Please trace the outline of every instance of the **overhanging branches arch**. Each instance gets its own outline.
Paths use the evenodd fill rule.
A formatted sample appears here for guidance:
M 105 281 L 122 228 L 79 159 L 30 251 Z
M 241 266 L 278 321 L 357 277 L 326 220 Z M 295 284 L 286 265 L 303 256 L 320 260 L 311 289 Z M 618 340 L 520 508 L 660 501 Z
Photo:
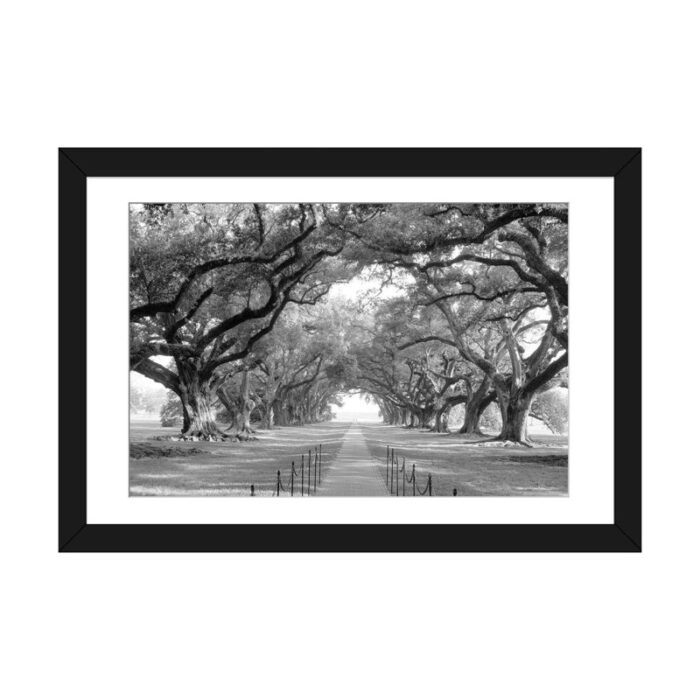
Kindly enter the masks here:
M 568 363 L 568 210 L 562 204 L 433 204 L 307 205 L 143 205 L 131 212 L 132 254 L 132 368 L 169 388 L 182 401 L 185 433 L 214 439 L 222 434 L 214 419 L 212 401 L 220 402 L 236 417 L 237 437 L 249 436 L 252 416 L 265 427 L 328 419 L 334 398 L 357 387 L 374 396 L 385 420 L 442 430 L 451 407 L 462 402 L 478 420 L 480 408 L 495 400 L 502 414 L 505 438 L 525 442 L 524 422 L 538 395 L 560 380 Z M 361 272 L 371 275 L 382 291 L 398 277 L 402 279 L 402 293 L 392 298 L 362 290 L 345 306 L 332 299 L 331 289 L 351 282 Z M 171 358 L 169 367 L 153 361 L 157 356 Z

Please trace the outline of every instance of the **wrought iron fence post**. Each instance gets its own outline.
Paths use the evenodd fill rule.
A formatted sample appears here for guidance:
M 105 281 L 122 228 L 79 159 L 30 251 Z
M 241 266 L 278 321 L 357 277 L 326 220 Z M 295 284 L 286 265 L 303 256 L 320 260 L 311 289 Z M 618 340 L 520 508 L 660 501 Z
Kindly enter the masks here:
M 295 463 L 293 460 L 292 463 L 291 484 L 291 497 L 293 497 L 294 493 L 294 481 L 295 467 Z
M 388 486 L 389 480 L 389 466 L 390 448 L 388 444 L 387 446 L 386 463 L 386 477 L 385 481 L 387 486 Z
M 316 493 L 317 485 L 317 453 L 315 449 L 314 458 L 314 493 Z
M 429 496 L 432 496 L 432 476 L 429 472 L 428 477 L 428 492 Z
M 318 457 L 319 465 L 318 463 L 319 469 L 319 484 L 321 480 L 321 473 L 322 453 L 322 444 L 319 444 L 319 459 Z
M 255 489 L 254 484 L 251 484 L 250 490 L 251 488 L 251 494 L 250 492 L 251 497 L 254 497 L 255 495 Z
M 391 475 L 389 487 L 390 487 L 390 494 L 393 494 L 394 472 L 394 466 L 393 449 L 392 449 L 391 470 Z
M 311 481 L 311 451 L 309 448 L 308 455 L 308 475 L 307 494 L 310 495 Z
M 276 487 L 277 495 L 278 498 L 280 494 L 281 472 L 279 469 L 277 472 L 277 489 Z
M 301 495 L 303 498 L 304 492 L 304 454 L 302 454 L 301 459 Z
M 416 492 L 416 481 L 415 468 L 415 464 L 413 464 L 412 469 L 412 477 L 413 495 L 415 498 Z
M 405 457 L 403 458 L 402 469 L 402 496 L 406 497 L 405 496 L 406 472 L 405 474 Z
M 399 494 L 399 461 L 397 456 L 396 461 L 396 494 L 395 494 L 398 498 Z

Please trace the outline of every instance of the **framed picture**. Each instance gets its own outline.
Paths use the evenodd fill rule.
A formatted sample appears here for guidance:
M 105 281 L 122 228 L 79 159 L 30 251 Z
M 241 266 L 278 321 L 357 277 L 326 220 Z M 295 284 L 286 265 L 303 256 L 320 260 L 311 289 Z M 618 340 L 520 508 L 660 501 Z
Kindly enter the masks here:
M 139 149 L 59 148 L 59 551 L 67 552 L 124 551 L 282 552 L 373 551 L 380 552 L 641 551 L 641 150 L 637 148 L 535 149 Z

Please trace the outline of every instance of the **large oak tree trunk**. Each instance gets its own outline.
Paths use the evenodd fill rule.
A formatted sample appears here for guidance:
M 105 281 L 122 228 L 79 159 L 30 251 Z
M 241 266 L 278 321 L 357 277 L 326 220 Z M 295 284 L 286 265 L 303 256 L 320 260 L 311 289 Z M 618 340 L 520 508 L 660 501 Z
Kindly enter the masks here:
M 488 398 L 490 385 L 489 379 L 485 377 L 474 394 L 464 405 L 465 411 L 464 420 L 459 432 L 466 434 L 481 434 L 479 426 L 482 414 L 488 405 L 492 401 L 495 396 Z
M 462 426 L 459 431 L 460 433 L 481 435 L 480 421 L 484 412 L 489 405 L 495 398 L 495 395 L 492 391 L 492 393 L 483 398 L 479 401 L 473 399 L 465 404 L 465 414 Z
M 447 432 L 447 425 L 450 406 L 446 403 L 439 408 L 435 414 L 434 422 L 431 431 L 438 433 Z
M 264 403 L 261 409 L 262 421 L 262 427 L 265 429 L 271 429 L 274 424 L 274 419 L 273 408 L 271 403 Z
M 250 416 L 255 404 L 250 398 L 249 389 L 249 372 L 245 371 L 242 378 L 240 394 L 240 410 L 238 416 L 238 424 L 237 437 L 241 440 L 249 440 L 253 432 L 250 422 Z
M 217 426 L 213 415 L 211 393 L 208 383 L 201 381 L 196 367 L 192 363 L 182 362 L 178 367 L 180 396 L 183 408 L 183 423 L 182 434 L 184 438 L 208 439 L 221 438 L 224 434 Z
M 210 398 L 205 392 L 190 391 L 187 394 L 185 401 L 183 401 L 184 410 L 183 429 L 182 434 L 187 437 L 196 437 L 200 439 L 204 439 L 223 436 L 222 432 L 217 426 L 212 412 Z
M 395 426 L 399 424 L 401 419 L 399 411 L 396 406 L 390 403 L 387 403 L 388 415 L 388 419 L 384 419 L 390 424 Z
M 230 422 L 226 429 L 226 431 L 233 429 L 237 423 L 237 410 L 234 399 L 232 400 L 223 386 L 219 386 L 216 392 L 217 397 L 228 413 L 230 417 Z
M 284 426 L 288 425 L 288 421 L 286 412 L 283 404 L 281 400 L 276 400 L 272 402 L 272 407 L 274 419 L 274 424 L 278 426 Z
M 431 409 L 423 409 L 419 411 L 418 420 L 418 427 L 421 429 L 426 429 L 430 428 L 432 423 L 435 412 Z
M 186 402 L 182 395 L 179 396 L 182 404 L 183 420 L 183 424 L 181 432 L 183 435 L 188 434 L 191 426 L 191 423 L 187 406 Z
M 479 427 L 480 422 L 483 411 L 479 410 L 479 404 L 471 401 L 465 403 L 465 413 L 463 423 L 459 431 L 460 433 L 469 434 L 477 434 L 480 432 Z
M 527 423 L 533 398 L 533 394 L 523 394 L 519 392 L 514 395 L 507 397 L 500 401 L 503 426 L 498 439 L 528 444 Z

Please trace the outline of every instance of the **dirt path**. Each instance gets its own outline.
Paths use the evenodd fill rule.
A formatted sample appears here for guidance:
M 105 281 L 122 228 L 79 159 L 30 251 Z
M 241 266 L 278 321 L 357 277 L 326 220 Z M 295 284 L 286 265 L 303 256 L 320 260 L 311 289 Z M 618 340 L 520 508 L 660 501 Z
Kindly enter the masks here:
M 346 433 L 340 451 L 335 459 L 324 471 L 322 486 L 318 489 L 317 496 L 364 496 L 371 497 L 388 495 L 386 487 L 372 458 L 360 428 L 353 425 Z

